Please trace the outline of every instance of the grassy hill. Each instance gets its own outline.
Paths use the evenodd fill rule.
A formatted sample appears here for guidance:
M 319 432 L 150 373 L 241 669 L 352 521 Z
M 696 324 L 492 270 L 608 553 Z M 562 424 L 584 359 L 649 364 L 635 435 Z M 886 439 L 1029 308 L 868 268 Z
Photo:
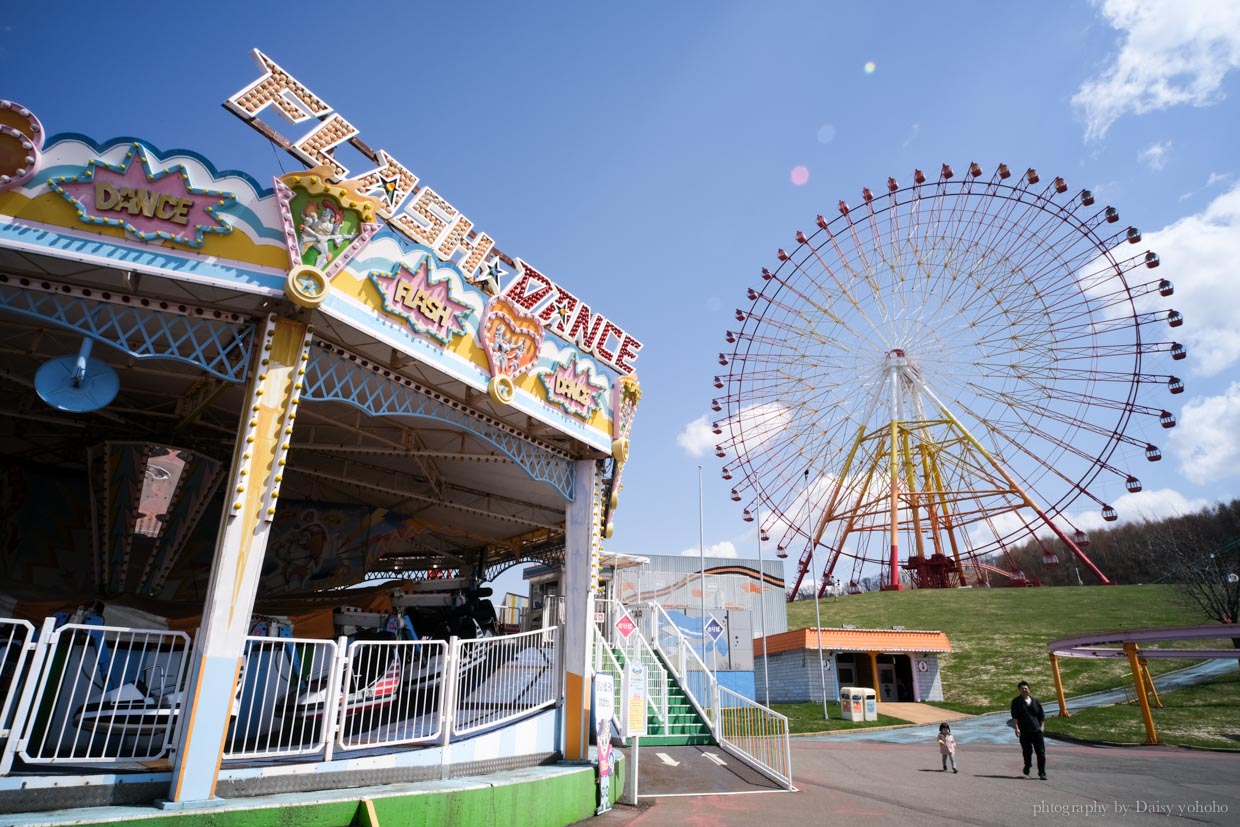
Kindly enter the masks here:
M 941 658 L 945 706 L 971 712 L 1005 708 L 1014 696 L 1016 681 L 1026 679 L 1046 704 L 1053 705 L 1055 696 L 1046 645 L 1049 640 L 1085 633 L 1166 626 L 1195 625 L 1205 622 L 1199 613 L 1181 604 L 1173 587 L 1160 585 L 924 590 L 867 593 L 820 601 L 822 626 L 885 629 L 898 624 L 910 629 L 946 631 L 954 652 Z M 1072 696 L 1116 687 L 1132 680 L 1126 659 L 1059 659 L 1067 695 Z M 788 629 L 811 628 L 816 624 L 812 600 L 788 604 Z M 1190 665 L 1185 661 L 1150 660 L 1150 670 L 1155 674 Z M 1218 641 L 1218 647 L 1230 647 L 1230 641 Z M 1186 645 L 1206 645 L 1199 640 Z

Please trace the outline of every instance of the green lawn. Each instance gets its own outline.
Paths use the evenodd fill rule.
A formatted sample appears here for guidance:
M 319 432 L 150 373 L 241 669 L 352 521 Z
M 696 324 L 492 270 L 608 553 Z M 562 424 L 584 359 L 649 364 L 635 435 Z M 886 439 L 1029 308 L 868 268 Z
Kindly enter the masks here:
M 927 590 L 867 593 L 820 601 L 823 627 L 838 627 L 845 624 L 880 629 L 901 625 L 910 630 L 938 630 L 946 632 L 954 651 L 941 659 L 945 707 L 974 713 L 1005 708 L 1016 693 L 1015 682 L 1024 678 L 1047 706 L 1054 706 L 1055 695 L 1046 646 L 1047 641 L 1078 634 L 1126 629 L 1201 624 L 1204 619 L 1178 602 L 1174 587 L 1162 585 L 1108 586 Z M 1116 687 L 1132 679 L 1126 659 L 1059 659 L 1067 695 L 1072 696 Z M 812 600 L 788 604 L 788 629 L 813 627 L 815 620 Z M 1154 675 L 1186 666 L 1190 662 L 1154 659 L 1148 662 Z M 1198 641 L 1181 645 L 1214 645 Z

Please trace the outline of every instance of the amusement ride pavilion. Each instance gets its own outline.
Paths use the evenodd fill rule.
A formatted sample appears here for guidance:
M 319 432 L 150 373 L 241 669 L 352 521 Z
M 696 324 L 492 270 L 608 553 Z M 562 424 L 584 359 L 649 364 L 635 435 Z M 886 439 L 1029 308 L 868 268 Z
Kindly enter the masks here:
M 565 622 L 558 643 L 555 697 L 527 759 L 586 759 L 589 721 L 589 632 L 602 538 L 609 534 L 640 391 L 633 365 L 642 344 L 533 266 L 509 255 L 396 159 L 365 146 L 347 120 L 257 50 L 260 77 L 224 105 L 307 166 L 271 180 L 217 169 L 204 156 L 128 138 L 99 140 L 70 132 L 47 136 L 36 114 L 13 101 L 0 102 L 0 422 L 3 589 L 34 630 L 53 608 L 100 600 L 105 630 L 116 626 L 111 606 L 140 609 L 196 633 L 184 650 L 183 698 L 163 750 L 168 801 L 190 803 L 217 796 L 225 742 L 243 683 L 246 640 L 265 602 L 314 594 L 326 605 L 345 601 L 343 587 L 389 575 L 467 590 L 524 561 L 564 563 Z M 37 774 L 64 757 L 64 741 L 41 754 L 31 745 L 38 711 L 58 708 L 6 673 L 6 710 L 25 710 L 32 723 L 14 720 L 2 770 Z M 148 649 L 146 663 L 116 637 L 112 665 L 127 650 L 130 664 L 98 688 L 117 693 L 172 645 L 165 639 Z M 336 160 L 333 149 L 347 142 L 375 162 L 372 170 L 351 173 Z M 290 141 L 258 117 L 274 111 L 308 134 Z M 114 767 L 100 747 L 83 773 Z M 481 747 L 451 760 L 480 761 L 496 757 Z M 311 634 L 294 623 L 293 640 Z

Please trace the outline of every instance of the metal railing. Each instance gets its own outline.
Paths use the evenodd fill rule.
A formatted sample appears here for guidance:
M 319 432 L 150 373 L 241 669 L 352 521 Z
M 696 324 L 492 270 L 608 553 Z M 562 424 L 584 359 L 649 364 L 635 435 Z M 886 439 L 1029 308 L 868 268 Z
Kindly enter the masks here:
M 453 673 L 448 641 L 356 641 L 349 645 L 340 686 L 344 688 L 336 705 L 337 747 L 344 750 L 433 742 L 441 736 L 445 698 L 444 680 Z M 305 697 L 306 708 L 333 710 L 332 697 L 309 692 Z
M 33 644 L 34 626 L 26 620 L 0 619 L 0 683 L 3 687 L 0 703 L 0 738 L 8 738 L 11 734 L 10 728 L 14 704 L 26 675 L 25 669 Z
M 613 679 L 614 691 L 613 710 L 620 710 L 622 687 L 623 670 L 612 649 L 607 642 L 606 635 L 600 624 L 596 623 L 593 641 L 593 655 L 592 660 L 595 673 L 608 673 Z
M 323 749 L 330 731 L 319 717 L 307 713 L 305 699 L 317 686 L 328 698 L 337 696 L 339 670 L 337 662 L 339 647 L 335 641 L 247 636 L 237 697 L 234 702 L 231 724 L 225 741 L 223 760 L 314 754 Z
M 317 755 L 330 761 L 333 751 L 437 743 L 520 719 L 561 701 L 559 627 L 552 627 L 514 635 L 449 641 L 339 641 L 247 636 L 222 759 L 231 761 Z M 124 766 L 169 756 L 185 699 L 191 640 L 185 633 L 83 624 L 55 627 L 56 619 L 48 618 L 38 632 L 26 621 L 0 620 L 0 662 L 8 679 L 0 705 L 0 722 L 13 721 L 0 758 L 0 775 L 8 774 L 18 758 L 26 764 L 110 764 Z
M 634 660 L 642 664 L 647 678 L 647 698 L 649 711 L 662 726 L 667 727 L 668 719 L 669 684 L 667 670 L 641 631 L 640 622 L 618 601 L 598 600 L 596 604 L 596 611 L 603 611 L 605 619 L 602 625 L 602 632 L 606 637 L 606 642 L 611 648 L 622 652 L 626 661 Z M 627 637 L 621 634 L 616 623 L 626 614 L 633 620 L 636 628 Z M 617 677 L 617 688 L 619 689 L 619 677 Z
M 26 763 L 148 761 L 167 755 L 175 722 L 182 703 L 190 642 L 186 633 L 70 623 L 56 630 L 50 617 L 44 624 L 29 675 L 15 713 L 14 725 L 22 728 L 14 750 Z M 3 769 L 10 767 L 12 757 L 6 748 Z
M 651 646 L 661 654 L 690 702 L 711 728 L 717 740 L 716 678 L 660 604 L 656 603 L 634 604 L 632 613 L 640 623 L 642 631 Z
M 791 791 L 792 787 L 789 724 L 786 717 L 725 687 L 719 686 L 717 690 L 718 698 L 715 707 L 718 711 L 716 731 L 719 744 Z
M 662 655 L 693 706 L 709 725 L 716 741 L 735 756 L 792 790 L 789 725 L 786 717 L 719 684 L 716 678 L 659 603 L 644 603 L 634 607 L 632 612 L 640 620 L 642 629 L 653 645 Z
M 452 696 L 454 713 L 452 735 L 465 735 L 521 718 L 535 710 L 552 705 L 558 700 L 558 626 L 502 637 L 453 641 L 455 676 Z

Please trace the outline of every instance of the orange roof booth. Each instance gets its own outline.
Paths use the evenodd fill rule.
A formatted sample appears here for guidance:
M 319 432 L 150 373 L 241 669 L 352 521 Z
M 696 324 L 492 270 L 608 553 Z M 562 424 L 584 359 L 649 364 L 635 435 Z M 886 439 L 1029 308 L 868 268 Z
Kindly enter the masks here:
M 941 631 L 877 630 L 846 628 L 801 629 L 786 632 L 755 641 L 755 659 L 767 658 L 765 674 L 769 674 L 771 702 L 784 703 L 815 701 L 825 696 L 839 700 L 841 687 L 860 686 L 874 689 L 879 702 L 918 702 L 943 700 L 939 656 L 952 651 L 947 635 Z M 765 698 L 764 671 L 760 662 L 754 667 L 758 695 Z

